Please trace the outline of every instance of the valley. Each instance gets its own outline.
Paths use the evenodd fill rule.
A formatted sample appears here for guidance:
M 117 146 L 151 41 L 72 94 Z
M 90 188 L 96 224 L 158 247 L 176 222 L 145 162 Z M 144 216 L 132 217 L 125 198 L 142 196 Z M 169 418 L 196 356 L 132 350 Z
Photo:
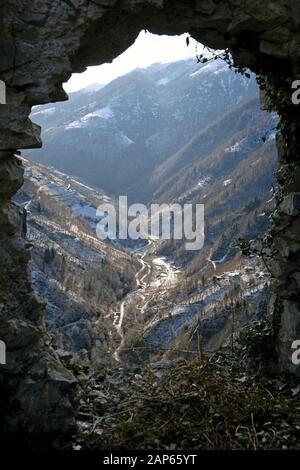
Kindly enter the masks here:
M 32 244 L 33 258 L 31 269 L 32 281 L 38 295 L 46 306 L 46 322 L 57 351 L 64 357 L 68 355 L 75 361 L 97 370 L 101 365 L 117 363 L 130 367 L 135 364 L 158 363 L 182 357 L 187 358 L 209 355 L 231 339 L 245 325 L 262 315 L 266 307 L 269 278 L 258 258 L 245 258 L 237 253 L 230 261 L 207 258 L 200 272 L 194 273 L 160 253 L 165 242 L 151 239 L 144 245 L 123 246 L 123 240 L 101 241 L 94 235 L 97 223 L 96 206 L 103 201 L 113 200 L 104 193 L 68 175 L 24 159 L 26 170 L 25 184 L 17 198 L 26 213 L 28 243 Z
M 183 463 L 182 456 L 195 455 L 193 462 L 202 464 L 202 451 L 249 450 L 300 450 L 300 294 L 300 192 L 300 109 L 295 96 L 299 76 L 300 0 L 258 2 L 253 0 L 203 1 L 136 0 L 40 1 L 11 0 L 1 7 L 0 102 L 0 422 L 1 448 L 15 456 L 38 451 L 67 451 L 69 460 L 109 464 Z
M 120 355 L 120 351 L 126 349 L 126 340 L 123 332 L 124 324 L 128 323 L 127 314 L 127 309 L 132 312 L 132 308 L 134 305 L 134 317 L 135 323 L 143 321 L 146 310 L 151 301 L 158 292 L 163 293 L 164 290 L 175 286 L 178 281 L 178 276 L 179 270 L 175 270 L 172 265 L 161 257 L 156 258 L 148 254 L 153 242 L 149 241 L 149 244 L 141 251 L 139 248 L 137 256 L 141 266 L 140 270 L 136 273 L 135 278 L 137 289 L 126 296 L 122 302 L 114 320 L 114 323 L 121 340 L 120 344 L 114 353 L 113 357 L 119 362 L 121 362 Z
M 38 154 L 33 150 L 28 152 L 29 160 L 22 160 L 26 168 L 25 185 L 17 195 L 17 202 L 22 204 L 25 219 L 27 214 L 27 237 L 32 244 L 33 260 L 31 270 L 32 281 L 36 291 L 45 304 L 47 326 L 58 353 L 95 370 L 106 364 L 120 364 L 125 367 L 152 363 L 159 364 L 175 360 L 209 356 L 225 344 L 233 344 L 235 336 L 244 326 L 262 317 L 267 311 L 269 276 L 256 253 L 249 258 L 241 254 L 240 243 L 248 243 L 268 230 L 269 218 L 274 206 L 274 173 L 276 169 L 275 128 L 278 117 L 260 110 L 257 87 L 254 76 L 247 78 L 229 71 L 220 59 L 200 65 L 189 59 L 168 64 L 155 64 L 146 69 L 138 69 L 102 87 L 89 87 L 73 94 L 69 102 L 34 108 L 32 116 L 43 126 L 44 147 Z M 99 218 L 97 207 L 108 202 L 118 210 L 117 202 L 120 195 L 127 195 L 130 203 L 141 202 L 150 207 L 151 203 L 205 204 L 205 242 L 202 250 L 186 251 L 184 240 L 162 240 L 156 237 L 143 240 L 101 240 L 95 235 Z

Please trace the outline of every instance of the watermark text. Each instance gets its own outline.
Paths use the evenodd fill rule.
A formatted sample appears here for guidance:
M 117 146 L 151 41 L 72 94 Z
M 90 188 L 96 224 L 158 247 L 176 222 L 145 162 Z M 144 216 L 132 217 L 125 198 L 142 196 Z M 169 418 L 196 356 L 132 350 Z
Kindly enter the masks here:
M 1 80 L 0 81 L 0 105 L 6 104 L 6 87 L 5 83 Z
M 137 203 L 128 206 L 127 196 L 120 196 L 118 208 L 109 202 L 101 204 L 97 210 L 97 217 L 101 218 L 96 228 L 97 237 L 102 240 L 108 239 L 113 240 L 125 240 L 129 239 L 134 240 L 142 239 L 147 240 L 184 240 L 186 250 L 202 250 L 204 243 L 204 205 L 202 204 L 151 204 L 149 209 L 146 205 Z
M 299 365 L 300 363 L 300 340 L 295 340 L 294 342 L 293 340 L 292 346 L 291 346 L 293 350 L 295 350 L 292 355 L 292 357 L 291 359 L 293 364 L 295 365 Z
M 293 94 L 292 95 L 292 103 L 295 105 L 299 105 L 300 103 L 300 80 L 294 80 L 292 84 L 292 89 L 294 89 L 295 90 Z
M 0 340 L 0 365 L 5 365 L 6 363 L 6 345 L 4 341 Z

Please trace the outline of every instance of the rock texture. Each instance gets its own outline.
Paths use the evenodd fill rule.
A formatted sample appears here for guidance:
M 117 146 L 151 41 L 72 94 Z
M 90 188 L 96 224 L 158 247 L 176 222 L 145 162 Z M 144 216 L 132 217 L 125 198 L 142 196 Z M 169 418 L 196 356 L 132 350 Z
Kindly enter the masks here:
M 28 251 L 22 236 L 25 226 L 18 208 L 10 204 L 10 198 L 22 183 L 22 169 L 13 150 L 41 146 L 40 129 L 28 120 L 31 106 L 67 99 L 61 85 L 74 72 L 82 72 L 88 66 L 110 61 L 132 44 L 141 29 L 145 28 L 154 33 L 177 34 L 188 31 L 196 39 L 213 48 L 230 48 L 238 64 L 268 75 L 268 90 L 273 92 L 271 101 L 282 117 L 282 133 L 278 140 L 278 144 L 282 169 L 279 173 L 279 181 L 282 186 L 281 202 L 275 215 L 273 232 L 266 250 L 274 282 L 274 305 L 280 355 L 283 366 L 299 374 L 299 369 L 290 362 L 290 349 L 293 339 L 299 339 L 300 331 L 299 304 L 299 173 L 299 108 L 291 104 L 291 82 L 300 77 L 300 8 L 298 0 L 227 0 L 223 1 L 215 0 L 34 0 L 30 2 L 23 0 L 0 1 L 0 77 L 7 85 L 7 105 L 0 105 L 0 149 L 12 152 L 1 152 L 0 161 L 1 281 L 0 295 L 1 323 L 0 337 L 8 344 L 8 366 L 1 370 L 1 394 L 4 394 L 6 430 L 16 431 L 26 427 L 28 432 L 46 434 L 56 431 L 67 434 L 72 428 L 72 410 L 67 392 L 73 384 L 73 379 L 50 350 L 42 323 L 43 308 L 33 296 L 27 278 Z M 276 102 L 283 95 L 282 102 Z
M 12 433 L 22 440 L 25 433 L 30 433 L 38 443 L 38 433 L 47 434 L 44 444 L 54 441 L 55 434 L 59 428 L 62 436 L 75 430 L 71 400 L 75 382 L 73 375 L 63 367 L 49 346 L 50 341 L 43 326 L 44 305 L 40 304 L 32 293 L 29 282 L 27 266 L 30 257 L 28 248 L 23 236 L 26 228 L 23 210 L 16 205 L 9 203 L 9 199 L 23 183 L 23 169 L 17 154 L 0 152 L 0 223 L 1 227 L 0 238 L 0 256 L 1 260 L 0 281 L 0 336 L 7 346 L 7 364 L 0 367 L 0 408 L 2 440 L 6 441 Z

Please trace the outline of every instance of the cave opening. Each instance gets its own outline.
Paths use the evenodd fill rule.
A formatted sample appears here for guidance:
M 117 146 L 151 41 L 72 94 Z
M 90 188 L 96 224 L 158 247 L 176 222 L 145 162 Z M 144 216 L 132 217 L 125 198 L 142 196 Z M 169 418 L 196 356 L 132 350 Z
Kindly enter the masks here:
M 260 86 L 265 103 L 280 115 L 279 131 L 276 138 L 280 168 L 277 174 L 280 187 L 271 232 L 263 247 L 264 255 L 272 276 L 272 295 L 270 307 L 274 315 L 273 334 L 280 367 L 299 376 L 299 366 L 292 361 L 292 346 L 299 335 L 299 162 L 299 109 L 291 100 L 292 83 L 299 77 L 299 10 L 297 2 L 291 0 L 288 6 L 270 0 L 264 5 L 254 2 L 194 2 L 145 1 L 139 2 L 82 2 L 75 8 L 72 2 L 45 2 L 40 12 L 40 2 L 32 2 L 32 11 L 28 12 L 26 2 L 12 0 L 1 17 L 1 42 L 4 46 L 1 61 L 0 78 L 7 86 L 7 103 L 0 108 L 2 133 L 0 137 L 1 187 L 0 197 L 1 219 L 1 284 L 0 297 L 2 322 L 0 335 L 7 347 L 8 366 L 1 367 L 1 393 L 6 398 L 1 410 L 4 419 L 3 432 L 24 432 L 40 442 L 42 435 L 46 446 L 47 439 L 59 430 L 62 436 L 70 435 L 75 429 L 74 411 L 72 397 L 75 384 L 74 377 L 61 363 L 51 347 L 42 320 L 46 308 L 36 298 L 28 281 L 28 265 L 31 247 L 29 242 L 24 240 L 24 211 L 9 201 L 23 183 L 22 164 L 17 149 L 35 148 L 41 144 L 39 130 L 27 118 L 33 106 L 59 101 L 67 98 L 61 84 L 74 72 L 81 72 L 88 66 L 106 62 L 116 56 L 133 42 L 142 27 L 159 34 L 179 34 L 187 31 L 200 42 L 216 49 L 230 48 L 236 64 L 247 66 L 261 77 Z M 50 250 L 43 259 L 44 265 L 50 265 L 54 253 Z M 211 262 L 217 261 L 208 256 Z
M 31 268 L 32 284 L 36 293 L 46 306 L 45 320 L 53 339 L 53 346 L 62 358 L 95 369 L 115 363 L 140 364 L 211 355 L 249 323 L 267 314 L 270 277 L 259 258 L 253 255 L 251 260 L 241 256 L 240 245 L 250 245 L 250 241 L 266 234 L 270 227 L 269 219 L 274 207 L 277 159 L 275 136 L 278 116 L 261 110 L 257 77 L 248 70 L 239 71 L 222 51 L 211 50 L 194 41 L 188 34 L 173 37 L 141 32 L 134 44 L 111 64 L 88 68 L 86 72 L 73 75 L 64 88 L 70 95 L 68 101 L 34 107 L 30 119 L 42 127 L 43 148 L 24 153 L 32 162 L 25 160 L 25 184 L 15 198 L 27 212 L 27 237 L 33 244 Z M 131 240 L 126 236 L 115 240 L 108 238 L 105 251 L 97 238 L 98 205 L 110 202 L 115 210 L 119 196 L 128 198 L 128 203 L 151 208 L 151 204 L 205 205 L 205 246 L 188 252 L 183 239 L 174 240 L 174 226 L 170 240 L 152 237 Z M 119 247 L 126 260 L 118 267 L 113 258 Z M 214 299 L 206 308 L 211 290 L 214 289 Z M 239 308 L 241 300 L 247 308 Z

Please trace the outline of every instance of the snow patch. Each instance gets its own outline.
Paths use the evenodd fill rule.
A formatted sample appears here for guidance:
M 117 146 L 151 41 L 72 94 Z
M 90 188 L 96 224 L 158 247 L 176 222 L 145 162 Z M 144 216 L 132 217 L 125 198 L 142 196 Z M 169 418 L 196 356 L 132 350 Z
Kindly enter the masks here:
M 275 130 L 271 132 L 266 141 L 267 142 L 269 142 L 276 139 L 276 132 Z
M 126 147 L 132 145 L 134 142 L 127 136 L 123 133 L 120 133 L 117 137 L 117 138 L 121 145 L 125 146 Z
M 209 178 L 206 177 L 198 181 L 197 186 L 200 187 L 204 187 L 209 179 Z
M 238 151 L 241 150 L 242 144 L 243 143 L 245 139 L 241 139 L 243 140 L 237 142 L 233 145 L 232 146 L 225 149 L 225 152 L 228 152 L 233 153 Z
M 76 120 L 74 121 L 73 121 L 66 126 L 65 127 L 66 130 L 71 129 L 84 127 L 81 122 L 81 121 Z
M 226 272 L 227 276 L 231 277 L 235 277 L 240 276 L 240 272 L 238 271 L 235 271 L 231 272 Z
M 55 112 L 55 108 L 54 107 L 50 107 L 52 108 L 43 109 L 39 111 L 33 113 L 32 116 L 45 115 L 50 115 L 54 113 Z
M 227 65 L 223 65 L 225 66 L 220 67 L 212 73 L 214 73 L 214 75 L 217 75 L 224 72 L 225 70 L 229 70 Z
M 71 206 L 71 210 L 78 215 L 83 218 L 94 220 L 96 219 L 96 208 L 89 205 L 83 205 L 79 203 L 75 203 L 75 204 Z
M 217 61 L 213 60 L 213 61 L 207 63 L 201 67 L 201 68 L 194 72 L 190 74 L 190 78 L 191 76 L 192 78 L 198 76 L 202 74 L 213 73 L 218 73 L 222 70 L 220 69 L 224 69 L 224 65 Z
M 169 78 L 165 77 L 166 78 L 163 78 L 157 81 L 157 85 L 162 86 L 164 86 L 168 84 L 168 82 L 169 84 L 171 80 Z
M 83 121 L 91 119 L 89 118 L 97 117 L 105 119 L 110 119 L 114 117 L 114 113 L 110 106 L 106 106 L 106 107 L 98 109 L 97 110 L 93 112 L 88 114 L 82 118 Z
M 106 106 L 106 107 L 98 109 L 91 113 L 89 113 L 77 120 L 73 121 L 66 126 L 65 129 L 68 130 L 68 129 L 81 128 L 87 127 L 90 123 L 90 121 L 98 118 L 108 120 L 114 117 L 114 113 L 110 106 Z

